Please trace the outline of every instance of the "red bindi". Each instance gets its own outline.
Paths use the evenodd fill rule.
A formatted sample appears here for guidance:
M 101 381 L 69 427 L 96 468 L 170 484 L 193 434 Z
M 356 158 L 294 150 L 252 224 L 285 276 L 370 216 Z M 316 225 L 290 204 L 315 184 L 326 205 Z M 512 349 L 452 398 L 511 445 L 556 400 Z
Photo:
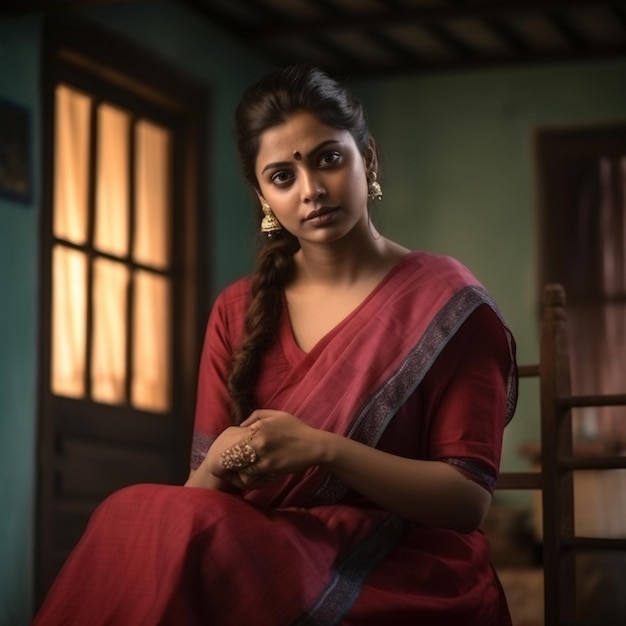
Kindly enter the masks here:
M 294 151 L 293 154 L 294 158 L 299 161 L 302 157 L 301 153 L 298 151 Z

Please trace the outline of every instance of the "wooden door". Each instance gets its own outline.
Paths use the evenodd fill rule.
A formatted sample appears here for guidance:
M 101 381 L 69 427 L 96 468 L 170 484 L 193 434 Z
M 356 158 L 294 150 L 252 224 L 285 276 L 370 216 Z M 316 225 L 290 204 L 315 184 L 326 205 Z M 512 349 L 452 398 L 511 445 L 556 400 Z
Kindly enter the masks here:
M 203 329 L 199 313 L 203 291 L 199 192 L 199 121 L 204 104 L 197 88 L 133 45 L 86 25 L 56 20 L 46 24 L 44 82 L 44 178 L 41 267 L 41 352 L 39 406 L 36 571 L 36 600 L 39 604 L 98 503 L 110 493 L 129 484 L 145 482 L 180 483 L 187 475 L 198 355 Z

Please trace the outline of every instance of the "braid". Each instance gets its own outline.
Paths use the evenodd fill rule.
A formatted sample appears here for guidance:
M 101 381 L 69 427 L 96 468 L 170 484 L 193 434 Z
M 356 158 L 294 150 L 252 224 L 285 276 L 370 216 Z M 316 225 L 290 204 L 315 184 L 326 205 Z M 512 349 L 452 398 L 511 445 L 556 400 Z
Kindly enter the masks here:
M 283 287 L 293 274 L 294 266 L 293 256 L 299 246 L 296 238 L 284 231 L 280 235 L 269 240 L 260 249 L 256 273 L 252 276 L 251 291 L 251 300 L 245 319 L 245 338 L 233 354 L 229 371 L 228 388 L 232 402 L 232 415 L 234 423 L 238 424 L 247 418 L 255 406 L 254 391 L 260 370 L 260 366 L 263 355 L 276 336 L 281 313 Z
M 317 116 L 320 121 L 333 128 L 347 130 L 351 133 L 363 157 L 371 152 L 372 142 L 361 104 L 335 80 L 319 69 L 297 64 L 276 71 L 248 88 L 243 94 L 235 112 L 234 128 L 239 158 L 244 176 L 254 190 L 260 193 L 255 167 L 263 133 L 281 124 L 296 112 L 307 111 Z M 268 241 L 261 247 L 251 287 L 251 300 L 245 321 L 245 336 L 240 346 L 234 351 L 229 369 L 228 388 L 232 403 L 233 422 L 240 423 L 246 419 L 255 406 L 254 392 L 259 375 L 263 355 L 275 338 L 280 318 L 283 286 L 293 277 L 294 267 L 293 255 L 299 248 L 298 239 L 284 229 L 279 236 Z

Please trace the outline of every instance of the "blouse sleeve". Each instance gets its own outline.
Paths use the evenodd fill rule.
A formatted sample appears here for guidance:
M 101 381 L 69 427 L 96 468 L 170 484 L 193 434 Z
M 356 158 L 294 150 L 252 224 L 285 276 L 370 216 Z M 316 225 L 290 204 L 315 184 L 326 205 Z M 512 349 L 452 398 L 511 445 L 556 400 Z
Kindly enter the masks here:
M 211 444 L 224 429 L 231 425 L 231 402 L 227 387 L 228 369 L 233 348 L 241 337 L 247 301 L 248 290 L 245 283 L 239 282 L 222 292 L 216 300 L 208 320 L 201 356 L 198 377 L 194 429 L 190 463 L 191 469 L 196 469 L 204 458 Z
M 428 396 L 430 419 L 429 445 L 431 458 L 447 462 L 490 491 L 494 489 L 500 462 L 503 434 L 510 408 L 509 390 L 511 373 L 515 371 L 513 342 L 498 315 L 488 305 L 481 305 L 464 323 L 442 352 L 428 374 L 430 392 Z

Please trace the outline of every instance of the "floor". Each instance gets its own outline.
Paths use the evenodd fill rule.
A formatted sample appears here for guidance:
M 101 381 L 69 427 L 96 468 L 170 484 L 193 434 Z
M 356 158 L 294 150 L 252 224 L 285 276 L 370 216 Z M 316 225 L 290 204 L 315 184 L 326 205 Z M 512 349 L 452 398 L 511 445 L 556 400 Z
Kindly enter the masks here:
M 541 569 L 536 567 L 517 567 L 513 568 L 503 567 L 498 568 L 498 574 L 507 598 L 513 626 L 544 626 L 543 609 L 543 573 Z
M 492 508 L 483 528 L 489 538 L 491 546 L 491 557 L 505 592 L 511 614 L 513 626 L 544 626 L 543 579 L 543 572 L 539 562 L 536 542 L 534 540 L 528 511 L 509 505 L 495 504 Z

